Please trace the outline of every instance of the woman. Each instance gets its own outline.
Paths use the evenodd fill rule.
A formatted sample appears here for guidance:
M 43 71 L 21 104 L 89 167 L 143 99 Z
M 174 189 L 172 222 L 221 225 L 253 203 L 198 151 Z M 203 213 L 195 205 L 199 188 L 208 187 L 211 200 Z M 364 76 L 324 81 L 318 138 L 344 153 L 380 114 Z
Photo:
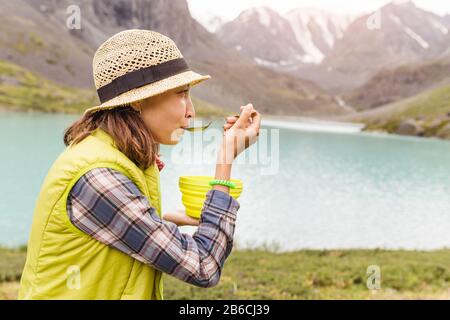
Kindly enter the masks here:
M 207 193 L 200 221 L 188 218 L 182 212 L 161 216 L 159 173 L 164 164 L 158 159 L 158 144 L 176 144 L 195 113 L 189 94 L 190 87 L 211 77 L 190 71 L 180 52 L 172 40 L 156 32 L 145 30 L 128 30 L 114 35 L 99 47 L 93 59 L 94 80 L 101 104 L 86 110 L 83 116 L 66 130 L 64 140 L 67 147 L 51 167 L 38 196 L 19 295 L 19 299 L 162 299 L 162 273 L 167 273 L 181 280 L 197 286 L 210 287 L 218 283 L 225 260 L 231 252 L 236 215 L 240 204 L 230 196 L 226 181 L 230 179 L 232 163 L 237 155 L 256 141 L 260 125 L 260 115 L 250 104 L 241 108 L 239 119 L 231 117 L 224 126 L 224 138 L 219 152 L 212 190 Z M 198 224 L 198 229 L 193 236 L 180 233 L 177 225 Z

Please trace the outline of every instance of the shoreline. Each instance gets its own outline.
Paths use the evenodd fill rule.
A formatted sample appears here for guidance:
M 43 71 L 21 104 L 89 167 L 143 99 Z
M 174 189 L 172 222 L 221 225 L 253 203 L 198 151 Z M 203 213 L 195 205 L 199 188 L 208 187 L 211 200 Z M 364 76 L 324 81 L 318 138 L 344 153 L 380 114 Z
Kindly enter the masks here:
M 0 105 L 0 113 L 12 113 L 33 114 L 42 114 L 69 115 L 82 115 L 82 111 L 81 113 L 75 112 L 53 111 L 50 112 L 41 110 L 29 109 L 17 107 L 11 106 L 13 107 L 7 107 L 3 105 Z
M 450 136 L 446 138 L 430 135 L 400 134 L 378 127 L 372 126 L 370 122 L 364 122 L 356 118 L 352 122 L 352 118 L 342 119 L 333 117 L 327 118 L 319 117 L 315 118 L 311 117 L 284 115 L 263 114 L 262 125 L 263 126 L 312 132 L 342 133 L 346 134 L 357 133 L 367 133 L 375 136 L 401 138 L 412 138 L 429 139 L 441 141 L 446 141 L 450 140 Z M 52 112 L 14 107 L 7 107 L 0 104 L 0 114 L 5 113 L 41 114 L 47 114 L 75 116 L 82 116 L 83 112 L 52 111 Z M 196 119 L 204 119 L 208 120 L 217 118 L 216 114 L 209 116 L 200 116 Z
M 283 117 L 275 117 L 269 116 L 262 119 L 261 125 L 270 127 L 290 129 L 302 131 L 314 131 L 318 132 L 341 133 L 357 133 L 362 132 L 366 125 L 362 123 L 341 122 L 319 119 L 315 118 L 301 117 Z

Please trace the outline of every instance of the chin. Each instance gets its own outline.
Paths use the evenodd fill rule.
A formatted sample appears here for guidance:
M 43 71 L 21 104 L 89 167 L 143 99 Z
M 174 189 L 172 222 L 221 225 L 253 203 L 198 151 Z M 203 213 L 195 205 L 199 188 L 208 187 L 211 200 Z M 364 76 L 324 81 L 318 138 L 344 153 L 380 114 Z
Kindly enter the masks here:
M 180 138 L 177 140 L 173 140 L 170 138 L 166 140 L 159 142 L 160 144 L 167 145 L 174 145 L 178 144 L 181 140 L 181 135 Z
M 184 133 L 184 129 L 179 128 L 175 130 L 174 130 L 170 136 L 166 139 L 164 139 L 165 141 L 159 143 L 166 145 L 175 145 L 179 143 Z
M 175 141 L 171 140 L 165 143 L 163 143 L 161 144 L 168 145 L 175 145 L 179 143 L 181 141 Z

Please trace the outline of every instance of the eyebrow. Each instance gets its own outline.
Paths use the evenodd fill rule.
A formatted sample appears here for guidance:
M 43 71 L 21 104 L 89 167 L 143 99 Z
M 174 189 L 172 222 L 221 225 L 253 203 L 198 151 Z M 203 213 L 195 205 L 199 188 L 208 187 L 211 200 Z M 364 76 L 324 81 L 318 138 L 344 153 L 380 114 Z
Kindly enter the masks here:
M 178 92 L 187 91 L 191 88 L 190 87 L 189 85 L 186 87 L 177 88 L 179 89 L 177 90 Z

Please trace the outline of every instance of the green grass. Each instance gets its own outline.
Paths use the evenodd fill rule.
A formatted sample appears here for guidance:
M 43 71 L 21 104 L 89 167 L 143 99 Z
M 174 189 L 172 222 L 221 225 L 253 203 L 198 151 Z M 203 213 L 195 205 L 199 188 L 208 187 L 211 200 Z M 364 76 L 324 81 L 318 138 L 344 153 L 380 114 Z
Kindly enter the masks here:
M 450 250 L 443 250 L 427 252 L 415 251 L 355 250 L 312 251 L 308 250 L 286 253 L 275 253 L 264 250 L 234 250 L 226 263 L 219 285 L 209 289 L 197 288 L 165 275 L 165 299 L 362 299 L 437 298 L 450 299 Z M 25 250 L 16 250 L 0 249 L 0 274 L 9 275 L 6 279 L 17 279 L 25 259 Z M 381 268 L 381 290 L 367 290 L 367 267 L 375 264 Z M 18 287 L 17 281 L 3 281 L 0 285 L 0 299 L 15 297 Z
M 428 118 L 433 118 L 450 112 L 450 86 L 446 86 L 441 88 L 436 89 L 425 95 L 420 97 L 414 101 L 408 104 L 407 110 L 401 113 L 401 115 L 411 117 L 424 116 Z
M 26 248 L 24 247 L 19 248 L 15 249 L 8 249 L 0 246 L 0 283 L 20 280 L 20 277 L 25 259 L 26 253 Z
M 0 60 L 0 104 L 3 108 L 21 111 L 58 112 L 71 113 L 80 113 L 85 109 L 98 103 L 97 98 L 92 90 L 87 90 L 60 85 L 46 79 L 28 71 L 14 64 Z
M 405 107 L 398 111 L 393 113 L 391 119 L 392 121 L 397 120 L 401 120 L 407 118 L 417 118 L 421 117 L 425 119 L 433 119 L 437 117 L 442 116 L 449 112 L 450 112 L 450 86 L 446 86 L 431 91 L 427 93 L 420 95 L 411 101 L 407 103 Z
M 76 114 L 81 113 L 86 109 L 99 103 L 97 96 L 94 90 L 83 89 L 60 85 L 31 72 L 30 72 L 19 66 L 5 61 L 0 60 L 0 106 L 5 109 L 20 111 L 56 112 Z M 196 116 L 205 118 L 223 116 L 231 113 L 219 107 L 200 99 L 192 98 L 196 111 Z M 48 59 L 48 63 L 53 64 L 57 62 Z
M 45 48 L 45 45 L 43 40 L 39 35 L 31 31 L 26 33 L 22 32 L 15 32 L 13 37 L 11 37 L 14 41 L 10 44 L 12 48 L 20 54 L 29 54 Z M 5 43 L 2 44 L 5 45 Z
M 366 122 L 368 130 L 382 130 L 390 133 L 394 133 L 402 122 L 407 119 L 414 119 L 422 121 L 424 130 L 424 136 L 431 137 L 436 136 L 440 129 L 449 123 L 450 119 L 448 115 L 450 112 L 450 86 L 445 86 L 420 94 L 413 98 L 384 109 L 382 112 L 375 109 L 374 114 L 366 117 L 362 113 L 361 117 L 357 117 L 359 121 Z

